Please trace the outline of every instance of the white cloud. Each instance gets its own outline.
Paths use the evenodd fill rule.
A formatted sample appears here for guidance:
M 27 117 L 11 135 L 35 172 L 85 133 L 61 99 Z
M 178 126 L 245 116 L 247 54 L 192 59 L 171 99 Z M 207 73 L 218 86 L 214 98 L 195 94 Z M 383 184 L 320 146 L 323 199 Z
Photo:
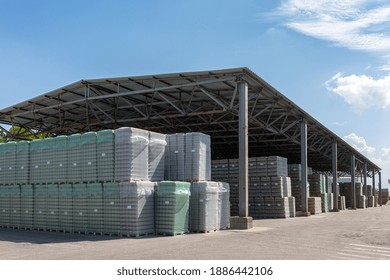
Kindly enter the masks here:
M 376 148 L 374 147 L 368 146 L 366 141 L 364 137 L 361 137 L 355 134 L 356 133 L 352 133 L 342 138 L 344 139 L 344 140 L 361 153 L 368 157 L 373 157 L 376 150 Z
M 345 76 L 341 73 L 338 73 L 325 83 L 325 85 L 329 91 L 341 96 L 346 102 L 358 110 L 363 110 L 371 107 L 385 109 L 390 107 L 390 75 L 377 79 L 364 75 L 355 75 Z
M 314 1 L 302 0 L 286 0 L 278 7 L 277 14 L 287 18 L 285 25 L 291 29 L 309 36 L 332 42 L 336 45 L 353 49 L 374 52 L 387 53 L 390 49 L 390 5 L 382 5 L 383 1 L 377 0 L 372 1 L 366 0 L 318 0 Z
M 342 138 L 357 150 L 363 154 L 369 159 L 376 164 L 381 168 L 382 178 L 382 187 L 386 188 L 388 183 L 387 182 L 390 177 L 390 148 L 381 148 L 379 156 L 375 154 L 376 148 L 368 145 L 364 137 L 357 136 L 354 132 Z M 378 181 L 375 182 L 378 184 Z
M 390 148 L 382 148 L 381 151 L 381 160 L 390 162 Z

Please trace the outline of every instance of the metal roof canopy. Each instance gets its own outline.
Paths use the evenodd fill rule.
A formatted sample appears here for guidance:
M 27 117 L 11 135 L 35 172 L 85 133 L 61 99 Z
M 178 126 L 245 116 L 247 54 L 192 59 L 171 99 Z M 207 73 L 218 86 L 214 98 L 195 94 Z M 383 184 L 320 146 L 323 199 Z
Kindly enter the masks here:
M 231 69 L 144 76 L 103 79 L 83 80 L 4 109 L 0 111 L 0 123 L 20 126 L 41 133 L 51 133 L 57 135 L 117 128 L 123 126 L 137 127 L 163 133 L 171 133 L 197 131 L 209 134 L 212 139 L 213 159 L 238 157 L 238 128 L 239 102 L 237 85 L 238 81 L 246 81 L 249 89 L 248 107 L 249 127 L 249 157 L 275 155 L 287 157 L 290 163 L 300 163 L 300 124 L 303 120 L 307 122 L 308 165 L 319 171 L 332 172 L 332 143 L 337 142 L 338 148 L 338 170 L 350 174 L 350 155 L 355 153 L 358 174 L 362 174 L 365 161 L 369 167 L 369 176 L 378 172 L 380 168 L 324 126 L 250 70 L 244 67 Z M 11 135 L 16 138 L 23 138 L 23 135 Z

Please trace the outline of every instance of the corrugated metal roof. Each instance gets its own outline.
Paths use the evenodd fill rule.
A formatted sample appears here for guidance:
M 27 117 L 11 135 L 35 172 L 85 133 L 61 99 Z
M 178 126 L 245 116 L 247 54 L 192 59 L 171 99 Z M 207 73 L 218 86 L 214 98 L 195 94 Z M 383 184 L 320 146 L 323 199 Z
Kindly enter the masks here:
M 313 168 L 324 171 L 331 171 L 331 145 L 335 140 L 338 144 L 339 170 L 349 173 L 350 169 L 349 161 L 351 152 L 355 154 L 359 165 L 366 161 L 371 169 L 380 170 L 378 166 L 348 144 L 342 139 L 246 67 L 229 69 L 140 76 L 82 80 L 4 109 L 0 111 L 0 122 L 4 124 L 18 125 L 41 132 L 48 132 L 56 135 L 126 126 L 139 127 L 166 133 L 190 131 L 201 131 L 212 136 L 213 158 L 219 158 L 236 156 L 238 152 L 238 95 L 236 85 L 239 80 L 247 81 L 249 89 L 249 132 L 250 156 L 277 155 L 288 157 L 291 163 L 300 163 L 300 122 L 305 119 L 308 124 L 308 162 Z

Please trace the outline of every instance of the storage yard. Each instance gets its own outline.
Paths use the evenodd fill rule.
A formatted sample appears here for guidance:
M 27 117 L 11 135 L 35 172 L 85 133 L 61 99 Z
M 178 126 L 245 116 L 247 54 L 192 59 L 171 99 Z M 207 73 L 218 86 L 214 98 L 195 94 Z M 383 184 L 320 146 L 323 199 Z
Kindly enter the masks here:
M 56 259 L 66 260 L 93 259 L 111 259 L 126 260 L 139 259 L 143 260 L 172 259 L 178 260 L 185 259 L 191 260 L 228 259 L 234 260 L 259 259 L 284 260 L 288 259 L 307 260 L 342 260 L 346 259 L 355 260 L 374 260 L 390 258 L 390 206 L 344 211 L 337 213 L 330 212 L 308 217 L 298 217 L 291 219 L 270 219 L 256 220 L 252 229 L 244 231 L 240 230 L 223 230 L 218 232 L 206 234 L 189 234 L 172 237 L 168 236 L 152 236 L 137 238 L 127 238 L 121 239 L 105 236 L 86 236 L 86 235 L 0 229 L 0 259 L 41 259 L 45 260 Z
M 7 259 L 181 259 L 374 259 L 390 259 L 390 242 L 386 225 L 390 207 L 385 206 L 389 198 L 388 189 L 382 189 L 381 169 L 309 115 L 247 68 L 225 70 L 81 81 L 0 111 L 0 123 L 17 127 L 12 131 L 0 126 L 10 141 L 0 144 L 0 257 Z M 351 176 L 351 183 L 337 183 L 340 176 Z M 122 251 L 124 245 L 132 251 Z

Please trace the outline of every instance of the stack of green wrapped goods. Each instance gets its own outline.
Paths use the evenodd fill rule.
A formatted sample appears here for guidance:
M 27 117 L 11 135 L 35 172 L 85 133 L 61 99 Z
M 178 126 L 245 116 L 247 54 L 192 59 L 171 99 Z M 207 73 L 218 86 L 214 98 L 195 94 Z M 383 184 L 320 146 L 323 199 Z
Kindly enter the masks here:
M 157 184 L 155 195 L 156 206 L 155 227 L 156 234 L 171 235 L 183 234 L 188 232 L 189 205 L 190 189 L 190 183 L 186 182 L 168 181 L 162 181 Z

